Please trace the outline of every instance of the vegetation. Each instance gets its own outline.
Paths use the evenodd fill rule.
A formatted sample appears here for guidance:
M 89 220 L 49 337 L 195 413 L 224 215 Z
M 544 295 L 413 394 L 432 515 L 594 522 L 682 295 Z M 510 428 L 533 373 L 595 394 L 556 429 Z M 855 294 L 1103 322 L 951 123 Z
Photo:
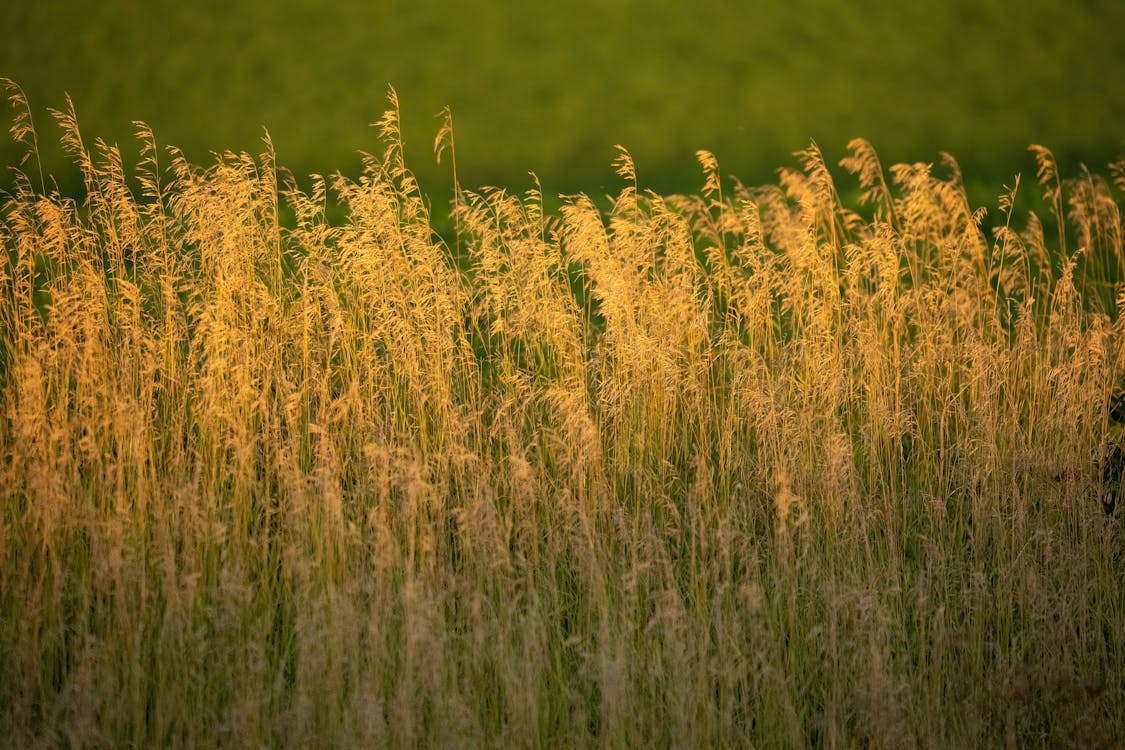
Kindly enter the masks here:
M 85 177 L 82 204 L 45 186 L 23 95 L 13 87 L 16 138 L 29 153 L 0 217 L 0 737 L 19 747 L 278 746 L 1115 746 L 1125 741 L 1125 601 L 1122 524 L 1103 513 L 1105 459 L 1117 446 L 1110 405 L 1125 372 L 1125 290 L 1120 209 L 1125 163 L 1062 183 L 1050 151 L 1034 149 L 1049 216 L 1015 213 L 1018 179 L 999 198 L 999 229 L 986 234 L 954 163 L 881 165 L 868 143 L 854 140 L 843 162 L 864 202 L 845 206 L 815 145 L 774 185 L 751 189 L 722 176 L 714 156 L 700 151 L 704 187 L 695 195 L 662 195 L 642 189 L 628 151 L 614 163 L 623 185 L 604 212 L 583 194 L 545 212 L 540 191 L 455 190 L 449 241 L 434 233 L 428 205 L 404 159 L 396 100 L 379 124 L 386 147 L 357 180 L 337 175 L 300 190 L 273 157 L 228 153 L 204 168 L 160 147 L 144 125 L 134 193 L 116 147 L 84 144 L 72 111 L 58 113 L 66 147 Z M 455 141 L 447 118 L 436 147 L 448 168 Z M 324 218 L 336 201 L 347 215 L 338 225 Z
M 301 0 L 203 0 L 171 6 L 114 0 L 92 3 L 0 2 L 0 74 L 21 82 L 35 106 L 63 108 L 62 91 L 71 91 L 86 134 L 120 144 L 131 161 L 132 119 L 144 119 L 165 142 L 178 144 L 190 161 L 208 163 L 212 149 L 257 150 L 263 126 L 269 127 L 281 160 L 299 177 L 339 169 L 356 178 L 356 150 L 375 150 L 367 124 L 377 117 L 387 81 L 404 96 L 403 124 L 412 168 L 428 196 L 437 197 L 449 180 L 423 153 L 442 105 L 457 113 L 460 173 L 465 185 L 523 186 L 531 169 L 555 192 L 613 190 L 606 168 L 616 142 L 630 146 L 646 186 L 663 193 L 693 191 L 698 178 L 692 149 L 706 148 L 750 185 L 773 180 L 780 158 L 815 139 L 827 154 L 840 154 L 858 133 L 877 145 L 885 162 L 933 160 L 943 151 L 958 155 L 970 196 L 982 204 L 1016 171 L 1033 172 L 1026 144 L 1049 143 L 1066 169 L 1081 162 L 1100 166 L 1122 152 L 1125 103 L 1115 82 L 1125 80 L 1125 5 L 1117 0 L 959 0 L 911 5 L 893 0 L 870 0 L 861 6 L 827 0 L 739 3 L 716 0 L 572 0 L 542 3 L 338 0 L 313 6 Z M 42 157 L 67 193 L 82 180 L 54 147 L 53 129 Z M 11 163 L 21 154 L 0 143 L 0 163 Z

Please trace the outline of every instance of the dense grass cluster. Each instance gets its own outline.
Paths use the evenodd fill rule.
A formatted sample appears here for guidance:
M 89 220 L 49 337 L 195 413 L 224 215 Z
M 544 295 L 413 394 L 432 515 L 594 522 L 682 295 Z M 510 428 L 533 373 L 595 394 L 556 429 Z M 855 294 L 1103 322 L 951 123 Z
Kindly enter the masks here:
M 663 196 L 643 191 L 625 151 L 616 164 L 624 185 L 606 210 L 582 194 L 545 213 L 540 192 L 456 191 L 449 238 L 433 232 L 429 207 L 404 163 L 395 108 L 380 122 L 386 149 L 356 181 L 338 176 L 299 190 L 266 155 L 227 154 L 205 169 L 160 149 L 145 128 L 133 185 L 115 147 L 85 145 L 70 112 L 59 116 L 87 189 L 81 204 L 44 187 L 31 159 L 0 216 L 0 742 L 23 746 L 796 746 L 1109 746 L 1125 741 L 1125 597 L 1121 524 L 1101 512 L 1102 462 L 1116 440 L 1108 408 L 1125 371 L 1125 303 L 1120 205 L 1125 168 L 1061 183 L 1049 152 L 1037 151 L 1049 216 L 1011 215 L 1015 187 L 1001 196 L 995 232 L 966 200 L 955 163 L 881 167 L 872 148 L 857 140 L 843 163 L 866 195 L 855 211 L 844 206 L 815 146 L 776 185 L 752 189 L 722 178 L 713 156 L 700 152 L 705 184 L 699 195 Z M 33 148 L 28 120 L 17 118 L 16 137 Z M 343 224 L 325 219 L 333 201 L 345 207 Z

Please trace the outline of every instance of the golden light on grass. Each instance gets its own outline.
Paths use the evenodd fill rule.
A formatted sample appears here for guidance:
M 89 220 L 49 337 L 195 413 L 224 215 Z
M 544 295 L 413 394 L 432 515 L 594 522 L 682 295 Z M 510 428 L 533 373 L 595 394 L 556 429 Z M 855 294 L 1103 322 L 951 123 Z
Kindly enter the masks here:
M 773 186 L 749 188 L 722 178 L 715 156 L 701 151 L 702 191 L 670 197 L 645 191 L 624 148 L 614 165 L 626 183 L 606 211 L 581 194 L 546 212 L 538 184 L 525 194 L 456 188 L 453 242 L 432 231 L 429 206 L 404 163 L 395 102 L 379 125 L 387 149 L 356 179 L 315 177 L 306 191 L 265 155 L 225 154 L 206 167 L 191 164 L 143 128 L 135 184 L 115 147 L 83 143 L 72 110 L 58 116 L 88 192 L 80 205 L 21 172 L 1 208 L 0 298 L 0 733 L 16 746 L 107 746 L 790 745 L 965 746 L 1121 743 L 1125 716 L 1121 523 L 1102 514 L 1103 459 L 1117 450 L 1109 406 L 1125 375 L 1125 296 L 1120 209 L 1125 163 L 1067 182 L 1046 150 L 1036 149 L 1048 215 L 1016 211 L 1019 182 L 1005 192 L 994 232 L 967 198 L 955 163 L 881 166 L 871 145 L 856 140 L 844 162 L 863 198 L 848 206 L 815 145 Z M 22 113 L 13 132 L 35 160 L 36 132 Z M 448 113 L 437 146 L 454 155 Z M 330 224 L 325 208 L 337 200 L 347 219 Z

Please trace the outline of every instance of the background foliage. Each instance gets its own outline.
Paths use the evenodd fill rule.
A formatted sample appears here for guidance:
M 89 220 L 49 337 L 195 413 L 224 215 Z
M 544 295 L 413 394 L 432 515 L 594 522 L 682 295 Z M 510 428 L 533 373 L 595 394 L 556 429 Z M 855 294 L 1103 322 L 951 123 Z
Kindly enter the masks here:
M 664 192 L 696 189 L 695 149 L 706 148 L 749 184 L 771 180 L 774 168 L 813 137 L 833 164 L 851 137 L 864 136 L 878 148 L 885 163 L 938 160 L 940 150 L 957 154 L 969 183 L 1001 184 L 1017 171 L 1033 172 L 1028 143 L 1051 146 L 1065 172 L 1074 173 L 1080 160 L 1098 169 L 1121 152 L 1125 103 L 1113 86 L 1125 73 L 1125 52 L 1116 35 L 1125 25 L 1125 6 L 1115 2 L 1066 3 L 956 0 L 914 8 L 886 0 L 856 6 L 819 0 L 792 0 L 782 3 L 671 2 L 667 0 L 545 3 L 339 2 L 314 7 L 300 2 L 145 4 L 108 0 L 96 3 L 0 3 L 0 74 L 22 83 L 43 125 L 47 106 L 62 108 L 64 90 L 72 94 L 85 134 L 119 142 L 126 154 L 133 152 L 131 120 L 146 120 L 164 142 L 180 146 L 191 159 L 206 162 L 212 149 L 258 150 L 262 126 L 269 127 L 281 161 L 299 174 L 360 171 L 356 150 L 378 148 L 369 124 L 378 114 L 388 81 L 400 91 L 409 161 L 428 192 L 448 189 L 450 175 L 426 153 L 439 123 L 432 116 L 447 104 L 455 113 L 462 184 L 526 185 L 528 169 L 540 174 L 546 194 L 615 186 L 608 165 L 617 142 L 631 149 L 645 184 Z M 65 183 L 81 184 L 56 149 L 46 165 Z M 12 164 L 16 151 L 4 143 L 4 162 Z M 43 141 L 56 144 L 54 127 L 44 129 Z

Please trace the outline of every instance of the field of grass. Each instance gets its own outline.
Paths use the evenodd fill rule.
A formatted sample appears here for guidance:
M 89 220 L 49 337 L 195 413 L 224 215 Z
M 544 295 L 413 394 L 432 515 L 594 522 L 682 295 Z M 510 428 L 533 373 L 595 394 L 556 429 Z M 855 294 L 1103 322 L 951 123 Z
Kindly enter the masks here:
M 137 151 L 130 122 L 141 118 L 195 162 L 208 162 L 211 150 L 256 150 L 263 126 L 271 131 L 281 161 L 299 176 L 340 170 L 358 176 L 356 149 L 376 150 L 368 124 L 378 117 L 386 84 L 393 83 L 402 96 L 404 133 L 417 177 L 430 195 L 446 187 L 449 175 L 425 156 L 439 109 L 448 104 L 456 114 L 462 145 L 459 161 L 464 184 L 527 188 L 527 170 L 535 171 L 552 193 L 613 189 L 605 170 L 616 142 L 630 146 L 646 185 L 662 192 L 685 192 L 695 185 L 694 149 L 708 149 L 750 185 L 770 180 L 787 155 L 815 139 L 827 153 L 842 153 L 850 139 L 861 134 L 890 162 L 938 159 L 941 151 L 957 154 L 970 189 L 1002 185 L 1016 171 L 1033 171 L 1026 144 L 1050 144 L 1067 176 L 1082 162 L 1101 166 L 1125 149 L 1125 101 L 1116 82 L 1125 80 L 1125 5 L 1117 0 L 948 0 L 939 4 L 911 5 L 894 0 L 868 0 L 861 7 L 829 0 L 730 3 L 722 0 L 570 0 L 542 3 L 336 0 L 313 7 L 301 0 L 202 0 L 170 6 L 121 0 L 29 2 L 0 2 L 0 75 L 21 81 L 43 126 L 48 169 L 69 188 L 81 179 L 54 147 L 56 130 L 46 127 L 45 107 L 63 107 L 63 91 L 71 92 L 86 134 L 119 143 L 127 160 Z M 0 158 L 11 162 L 19 154 L 3 143 Z
M 85 179 L 83 204 L 53 192 L 40 175 L 26 118 L 17 117 L 16 140 L 31 154 L 0 210 L 0 740 L 17 747 L 745 746 L 1110 747 L 1125 743 L 1125 531 L 1104 509 L 1103 465 L 1121 438 L 1109 410 L 1125 376 L 1125 300 L 1121 213 L 1125 164 L 1060 182 L 1051 152 L 1037 149 L 1038 179 L 999 185 L 989 218 L 966 198 L 956 163 L 883 165 L 864 140 L 842 153 L 848 184 L 837 186 L 815 146 L 773 185 L 746 188 L 700 151 L 699 191 L 679 196 L 649 192 L 623 149 L 608 210 L 580 193 L 545 211 L 540 193 L 456 189 L 451 206 L 430 208 L 405 161 L 396 101 L 379 124 L 383 147 L 357 179 L 340 176 L 296 188 L 269 148 L 197 166 L 141 129 L 135 172 L 116 149 L 84 142 L 72 115 L 61 113 L 65 147 Z M 1047 216 L 1012 210 L 1023 191 L 1040 194 Z M 453 168 L 453 132 L 438 133 L 444 168 Z M 440 213 L 456 228 L 446 239 L 432 231 Z

